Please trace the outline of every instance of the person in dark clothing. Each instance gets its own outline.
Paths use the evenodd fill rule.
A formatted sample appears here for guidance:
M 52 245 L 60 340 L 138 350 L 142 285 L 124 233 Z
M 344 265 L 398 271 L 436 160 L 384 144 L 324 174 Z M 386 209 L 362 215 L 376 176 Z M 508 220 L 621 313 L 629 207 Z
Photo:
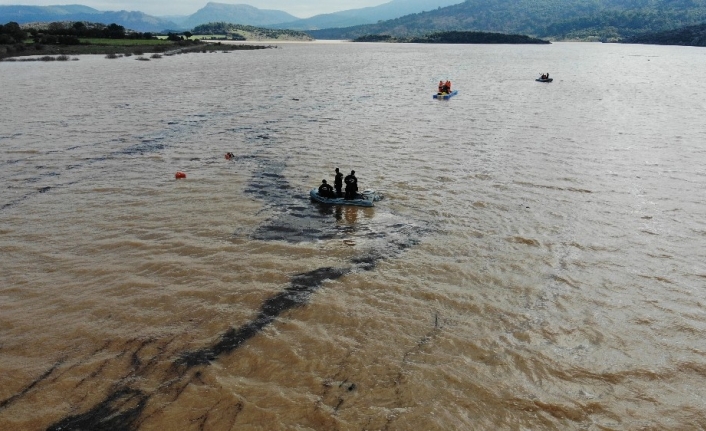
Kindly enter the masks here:
M 344 178 L 344 182 L 346 183 L 345 192 L 345 199 L 355 199 L 358 188 L 357 183 L 357 179 L 355 176 L 355 172 L 353 169 L 350 174 Z
M 327 198 L 334 198 L 335 196 L 333 191 L 333 187 L 329 184 L 328 185 L 327 181 L 323 178 L 322 183 L 319 187 L 318 191 L 320 196 Z
M 335 168 L 335 172 L 334 187 L 335 188 L 337 197 L 342 197 L 342 191 L 343 178 L 343 174 L 339 172 L 339 168 Z

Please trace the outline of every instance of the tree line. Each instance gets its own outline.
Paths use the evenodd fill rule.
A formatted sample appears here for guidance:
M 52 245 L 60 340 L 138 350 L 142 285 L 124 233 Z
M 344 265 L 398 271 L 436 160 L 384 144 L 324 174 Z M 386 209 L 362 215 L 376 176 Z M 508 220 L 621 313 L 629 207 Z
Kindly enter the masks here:
M 4 25 L 0 24 L 0 44 L 9 44 L 22 43 L 27 37 L 27 32 L 21 29 L 18 23 L 14 22 L 10 22 Z
M 439 32 L 420 37 L 401 38 L 397 38 L 387 35 L 368 35 L 362 36 L 353 40 L 355 42 L 385 42 L 408 43 L 432 43 L 455 44 L 550 44 L 549 41 L 534 38 L 524 35 L 517 35 L 488 32 L 480 32 L 470 31 L 466 32 L 458 31 L 451 31 L 447 32 Z
M 73 23 L 55 22 L 39 27 L 33 27 L 23 30 L 17 22 L 10 22 L 4 25 L 0 25 L 0 44 L 13 44 L 22 43 L 29 38 L 39 44 L 48 44 L 77 45 L 81 43 L 79 38 L 118 39 L 154 39 L 154 35 L 148 32 L 144 33 L 128 31 L 124 27 L 114 23 L 109 25 L 94 23 L 75 22 Z
M 523 35 L 508 34 L 489 32 L 483 32 L 469 31 L 465 32 L 459 31 L 451 31 L 447 32 L 441 32 L 435 33 L 422 37 L 415 37 L 410 39 L 410 43 L 433 43 L 456 44 L 549 44 L 551 42 Z

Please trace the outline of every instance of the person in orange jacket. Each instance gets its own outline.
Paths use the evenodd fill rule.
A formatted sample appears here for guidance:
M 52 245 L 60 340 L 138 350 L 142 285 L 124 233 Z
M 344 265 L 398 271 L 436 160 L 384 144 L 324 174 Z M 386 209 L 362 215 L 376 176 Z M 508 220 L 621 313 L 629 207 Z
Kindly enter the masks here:
M 444 85 L 445 89 L 445 90 L 447 93 L 451 93 L 451 81 L 449 80 L 447 80 Z
M 439 95 L 443 93 L 444 91 L 444 84 L 443 80 L 440 80 L 439 82 L 438 89 L 438 93 Z

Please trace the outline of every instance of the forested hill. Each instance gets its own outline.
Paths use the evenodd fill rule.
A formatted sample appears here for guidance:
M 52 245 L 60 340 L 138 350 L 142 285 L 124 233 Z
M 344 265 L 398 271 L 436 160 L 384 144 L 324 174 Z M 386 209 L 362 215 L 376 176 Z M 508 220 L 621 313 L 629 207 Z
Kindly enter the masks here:
M 651 44 L 660 45 L 674 45 L 693 46 L 706 47 L 706 23 L 699 25 L 686 27 L 669 31 L 654 33 L 649 33 L 636 36 L 622 40 L 621 42 L 626 43 Z
M 468 0 L 460 4 L 407 16 L 374 24 L 336 29 L 315 30 L 307 32 L 317 39 L 351 39 L 370 34 L 385 34 L 397 37 L 413 37 L 441 31 L 485 31 L 528 35 L 559 40 L 573 39 L 584 40 L 606 40 L 613 41 L 645 32 L 665 31 L 706 21 L 706 0 Z

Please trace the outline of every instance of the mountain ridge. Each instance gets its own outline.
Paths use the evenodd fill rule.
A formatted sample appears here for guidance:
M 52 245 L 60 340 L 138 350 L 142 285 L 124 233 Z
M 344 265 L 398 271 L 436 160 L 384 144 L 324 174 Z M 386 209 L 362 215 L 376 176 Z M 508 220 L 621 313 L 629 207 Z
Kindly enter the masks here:
M 382 20 L 387 20 L 397 18 L 408 14 L 415 13 L 461 3 L 464 0 L 393 0 L 381 5 L 341 11 L 332 13 L 318 15 L 308 18 L 301 19 L 291 22 L 285 22 L 274 25 L 275 28 L 286 28 L 294 30 L 311 30 L 327 28 L 344 27 L 359 25 L 372 24 Z
M 164 17 L 148 15 L 138 11 L 102 11 L 83 5 L 28 6 L 18 5 L 0 5 L 0 23 L 15 22 L 22 24 L 37 22 L 80 21 L 87 21 L 107 24 L 116 23 L 132 30 L 144 32 L 184 31 L 209 22 L 229 22 L 233 24 L 249 25 L 281 29 L 301 30 L 336 25 L 345 26 L 375 22 L 393 17 L 398 17 L 410 12 L 415 12 L 457 3 L 462 0 L 393 0 L 382 5 L 358 9 L 353 9 L 301 19 L 282 11 L 276 10 L 259 9 L 249 5 L 209 2 L 193 14 L 186 16 L 173 15 Z M 115 21 L 129 13 L 133 13 L 130 21 Z
M 230 22 L 235 24 L 259 26 L 269 26 L 287 21 L 297 20 L 298 18 L 286 12 L 275 10 L 259 9 L 250 5 L 240 4 L 230 4 L 215 2 L 208 2 L 205 6 L 187 18 L 181 25 L 187 28 L 193 28 L 199 25 L 211 22 Z
M 39 22 L 53 22 L 68 21 L 93 22 L 105 24 L 115 23 L 135 31 L 144 32 L 158 32 L 172 28 L 180 28 L 176 23 L 136 11 L 101 11 L 82 5 L 52 6 L 34 6 L 0 5 L 0 23 L 16 22 L 20 24 L 25 24 Z

